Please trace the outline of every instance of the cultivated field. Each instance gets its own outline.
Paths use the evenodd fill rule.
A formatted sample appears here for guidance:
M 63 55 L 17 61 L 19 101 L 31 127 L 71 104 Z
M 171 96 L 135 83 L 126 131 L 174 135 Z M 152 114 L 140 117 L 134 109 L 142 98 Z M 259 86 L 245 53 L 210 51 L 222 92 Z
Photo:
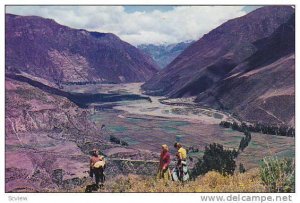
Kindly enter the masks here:
M 228 114 L 211 109 L 203 108 L 192 108 L 188 106 L 166 105 L 159 102 L 160 97 L 151 97 L 151 102 L 146 100 L 126 101 L 114 103 L 108 108 L 103 107 L 99 112 L 95 110 L 93 115 L 89 118 L 99 126 L 104 125 L 106 126 L 102 131 L 108 139 L 112 136 L 116 137 L 128 144 L 130 148 L 146 150 L 159 153 L 161 144 L 166 144 L 171 146 L 171 152 L 174 153 L 173 144 L 177 141 L 181 142 L 187 147 L 194 147 L 200 151 L 191 153 L 191 157 L 202 157 L 205 146 L 214 142 L 219 143 L 228 148 L 238 148 L 241 139 L 244 135 L 240 132 L 222 128 L 218 124 L 223 120 L 233 120 Z M 295 142 L 294 138 L 284 137 L 253 133 L 251 142 L 244 152 L 239 156 L 238 161 L 244 164 L 246 168 L 250 168 L 257 167 L 261 159 L 266 156 L 294 157 L 295 153 Z M 142 94 L 139 89 L 139 83 L 134 84 L 114 85 L 107 85 L 97 90 L 93 87 L 93 91 L 104 92 L 111 92 L 123 94 L 129 93 Z M 90 90 L 86 85 L 84 88 L 72 86 L 73 90 L 84 92 Z M 100 105 L 94 103 L 91 107 L 96 106 Z

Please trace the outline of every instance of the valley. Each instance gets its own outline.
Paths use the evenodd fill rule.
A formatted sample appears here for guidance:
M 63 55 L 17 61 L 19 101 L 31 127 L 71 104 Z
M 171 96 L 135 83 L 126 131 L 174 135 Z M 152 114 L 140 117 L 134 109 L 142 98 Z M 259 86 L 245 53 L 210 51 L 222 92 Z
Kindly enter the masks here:
M 218 177 L 223 180 L 223 175 L 234 182 L 235 177 L 243 177 L 251 182 L 254 175 L 257 182 L 248 190 L 239 185 L 234 191 L 268 191 L 260 175 L 259 167 L 265 157 L 276 157 L 280 159 L 291 158 L 287 164 L 291 175 L 285 183 L 290 186 L 286 191 L 293 191 L 295 148 L 295 7 L 288 5 L 280 6 L 263 6 L 249 12 L 243 11 L 234 18 L 224 18 L 218 26 L 187 36 L 178 36 L 168 43 L 164 43 L 164 37 L 159 36 L 159 31 L 152 31 L 152 25 L 150 33 L 131 26 L 119 28 L 122 32 L 108 29 L 109 22 L 96 22 L 105 25 L 107 29 L 89 29 L 83 25 L 73 27 L 56 19 L 32 15 L 5 13 L 5 192 L 81 192 L 93 185 L 93 180 L 90 176 L 90 157 L 94 148 L 107 159 L 105 172 L 107 187 L 102 192 L 118 191 L 123 192 L 132 190 L 128 186 L 130 179 L 147 180 L 145 184 L 152 184 L 150 179 L 155 177 L 160 161 L 162 143 L 170 147 L 171 161 L 169 168 L 175 168 L 176 162 L 174 143 L 179 141 L 188 151 L 188 167 L 191 173 L 191 180 L 220 173 Z M 137 39 L 145 36 L 158 38 L 157 44 L 146 38 L 141 41 Z M 189 27 L 197 28 L 205 25 L 198 20 Z M 131 32 L 126 29 L 134 29 L 139 33 L 128 38 Z M 165 37 L 169 38 L 176 30 L 170 29 Z M 136 15 L 147 15 L 150 13 L 137 11 Z M 207 7 L 195 6 L 199 11 Z M 283 191 L 283 186 L 279 185 L 278 191 Z M 175 191 L 181 190 L 181 186 L 176 186 Z M 107 9 L 100 12 L 109 12 L 114 10 Z M 231 8 L 224 6 L 224 12 Z M 198 181 L 188 181 L 193 185 Z M 144 189 L 139 187 L 134 192 Z
M 105 103 L 102 108 L 97 103 L 91 104 L 91 108 L 100 109 L 100 111 L 96 109 L 90 119 L 98 125 L 105 125 L 107 129 L 107 136 L 112 135 L 128 143 L 129 147 L 137 149 L 144 149 L 159 153 L 161 143 L 171 146 L 177 141 L 182 142 L 185 146 L 198 148 L 200 151 L 193 156 L 200 158 L 203 153 L 205 145 L 215 142 L 222 144 L 226 147 L 231 148 L 237 148 L 243 135 L 242 133 L 219 127 L 219 123 L 223 120 L 232 121 L 236 121 L 236 119 L 225 113 L 212 109 L 177 105 L 175 104 L 182 104 L 182 99 L 167 99 L 164 101 L 171 101 L 171 105 L 161 103 L 160 100 L 165 98 L 157 96 L 150 96 L 151 102 L 147 100 L 126 101 L 118 102 Z M 265 156 L 279 154 L 286 154 L 290 157 L 294 156 L 293 148 L 294 144 L 294 138 L 285 138 L 261 134 L 254 134 L 253 139 L 248 149 L 240 156 L 240 160 L 249 168 L 257 166 L 261 158 Z M 129 94 L 142 94 L 140 87 L 142 83 L 132 83 L 134 84 L 103 85 L 96 90 L 100 93 L 119 93 L 124 95 Z M 77 86 L 67 87 L 67 89 L 77 92 L 86 92 L 95 91 L 95 87 L 87 85 L 85 86 Z M 175 149 L 170 150 L 175 154 Z M 105 108 L 108 104 L 110 108 Z
M 225 113 L 212 109 L 179 105 L 175 104 L 190 103 L 192 99 L 178 100 L 171 99 L 169 104 L 163 104 L 169 101 L 162 97 L 155 96 L 145 97 L 141 91 L 140 87 L 143 83 L 126 83 L 128 84 L 65 85 L 62 90 L 72 93 L 88 94 L 92 92 L 102 94 L 114 93 L 123 98 L 119 101 L 90 103 L 86 108 L 82 109 L 72 105 L 72 109 L 62 110 L 67 115 L 65 124 L 59 123 L 46 126 L 55 118 L 38 117 L 43 126 L 25 118 L 24 123 L 37 126 L 30 129 L 27 125 L 22 130 L 17 123 L 13 124 L 15 119 L 11 116 L 6 121 L 7 128 L 6 147 L 7 167 L 6 191 L 52 191 L 60 188 L 71 190 L 89 181 L 88 174 L 88 164 L 89 154 L 92 148 L 97 147 L 107 158 L 109 163 L 106 173 L 108 179 L 121 174 L 132 174 L 155 175 L 161 145 L 166 144 L 170 146 L 171 153 L 175 155 L 175 150 L 172 146 L 176 141 L 182 143 L 187 148 L 191 147 L 198 150 L 189 154 L 192 159 L 191 165 L 195 164 L 198 158 L 202 157 L 205 146 L 214 142 L 222 144 L 227 148 L 237 148 L 244 133 L 220 127 L 219 123 L 223 120 L 231 121 L 236 119 Z M 268 156 L 294 157 L 294 138 L 267 135 L 254 133 L 250 144 L 237 160 L 237 164 L 242 162 L 247 169 L 256 168 L 263 157 Z M 46 97 L 36 97 L 34 105 L 34 111 L 29 111 L 33 120 L 37 113 L 46 108 L 49 112 L 50 106 L 41 105 L 38 101 L 43 98 L 47 101 L 48 97 L 58 97 L 50 95 Z M 40 94 L 47 95 L 49 94 L 23 83 L 22 88 L 27 87 L 37 96 Z M 12 88 L 8 90 L 9 95 L 13 95 L 11 91 L 15 91 L 16 80 L 9 80 L 7 84 Z M 128 100 L 126 95 L 137 95 L 143 99 Z M 71 103 L 63 98 L 58 100 L 57 98 L 53 101 L 60 103 Z M 12 106 L 8 105 L 8 113 L 12 112 Z M 57 122 L 62 122 L 62 117 L 58 116 Z M 17 165 L 18 161 L 23 161 L 22 165 Z M 22 185 L 23 189 L 19 187 L 15 188 L 16 185 Z M 115 139 L 122 142 L 116 144 Z M 16 82 L 19 86 L 23 82 Z M 164 103 L 159 102 L 163 99 Z
M 222 144 L 228 148 L 237 148 L 244 133 L 222 128 L 218 125 L 222 120 L 231 121 L 238 121 L 226 113 L 212 109 L 207 108 L 184 106 L 175 104 L 182 104 L 182 100 L 178 99 L 169 99 L 173 102 L 169 105 L 161 103 L 159 99 L 166 99 L 158 96 L 150 96 L 151 102 L 148 100 L 142 100 L 115 102 L 109 103 L 114 106 L 107 109 L 104 107 L 94 111 L 90 118 L 94 122 L 99 126 L 105 124 L 107 136 L 112 135 L 128 143 L 128 146 L 137 149 L 144 149 L 155 152 L 159 152 L 163 143 L 172 146 L 176 141 L 181 142 L 187 147 L 199 148 L 199 152 L 193 156 L 200 158 L 204 150 L 205 145 L 215 142 Z M 285 153 L 292 158 L 294 155 L 293 147 L 294 145 L 294 138 L 281 137 L 255 133 L 251 144 L 244 154 L 242 153 L 240 158 L 246 166 L 248 168 L 254 167 L 258 165 L 259 160 L 265 156 Z M 131 84 L 105 85 L 97 90 L 102 93 L 115 92 L 122 92 L 119 94 L 142 94 L 140 87 L 142 83 L 135 83 Z M 70 87 L 74 91 L 85 92 L 89 92 L 89 89 L 94 87 L 80 87 Z M 93 103 L 90 108 L 97 106 L 97 103 Z M 171 152 L 175 153 L 175 150 L 171 148 Z M 251 159 L 247 158 L 251 155 Z

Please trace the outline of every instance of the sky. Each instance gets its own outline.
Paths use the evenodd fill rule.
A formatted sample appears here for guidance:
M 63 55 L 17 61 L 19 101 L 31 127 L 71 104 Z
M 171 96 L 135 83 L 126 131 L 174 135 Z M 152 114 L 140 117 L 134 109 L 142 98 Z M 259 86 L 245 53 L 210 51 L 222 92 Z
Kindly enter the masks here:
M 73 28 L 82 29 L 93 31 L 114 33 L 123 40 L 135 45 L 146 44 L 170 44 L 184 41 L 197 40 L 210 31 L 230 19 L 242 16 L 259 7 L 257 6 L 6 6 L 6 13 L 10 13 L 20 15 L 34 15 L 53 19 L 59 23 Z

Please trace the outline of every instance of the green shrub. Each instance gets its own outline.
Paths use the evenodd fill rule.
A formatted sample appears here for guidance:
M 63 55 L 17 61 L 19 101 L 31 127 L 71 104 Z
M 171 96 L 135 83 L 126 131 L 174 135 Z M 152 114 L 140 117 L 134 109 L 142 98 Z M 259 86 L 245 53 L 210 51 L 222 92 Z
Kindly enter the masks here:
M 266 157 L 268 158 L 264 158 L 262 163 L 260 167 L 260 176 L 263 183 L 267 188 L 268 192 L 295 192 L 295 163 L 294 159 L 279 159 L 276 157 Z
M 195 180 L 196 178 L 197 177 L 201 175 L 205 174 L 206 171 L 205 170 L 203 166 L 203 161 L 200 159 L 198 159 L 198 160 L 193 168 L 190 172 L 191 180 Z
M 220 173 L 223 175 L 231 175 L 234 173 L 236 166 L 235 160 L 238 156 L 238 152 L 234 149 L 226 149 L 220 144 L 214 143 L 205 147 L 204 156 L 203 154 L 203 159 L 198 159 L 198 160 L 191 171 L 190 170 L 190 175 L 192 180 L 195 180 L 197 176 L 203 175 L 210 171 L 215 171 Z
M 238 152 L 234 149 L 232 150 L 228 149 L 224 149 L 223 145 L 215 143 L 205 147 L 205 151 L 204 153 L 202 165 L 204 172 L 213 171 L 217 171 L 222 174 L 225 175 L 231 175 L 234 173 L 236 165 L 235 160 L 238 155 Z

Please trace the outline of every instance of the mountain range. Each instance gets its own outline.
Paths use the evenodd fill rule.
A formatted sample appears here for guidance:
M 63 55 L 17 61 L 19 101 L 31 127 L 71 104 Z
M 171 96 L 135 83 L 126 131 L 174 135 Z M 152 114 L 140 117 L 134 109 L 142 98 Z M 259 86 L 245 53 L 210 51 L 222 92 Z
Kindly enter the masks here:
M 264 6 L 244 16 L 230 20 L 209 32 L 195 42 L 187 42 L 170 45 L 142 45 L 137 48 L 123 41 L 113 34 L 87 31 L 82 29 L 74 29 L 58 24 L 54 20 L 33 16 L 21 16 L 6 14 L 5 44 L 6 48 L 5 53 L 6 59 L 5 66 L 7 74 L 24 73 L 56 83 L 101 82 L 123 83 L 128 82 L 146 82 L 142 87 L 145 93 L 151 95 L 162 95 L 170 98 L 195 97 L 195 102 L 205 106 L 227 111 L 246 121 L 276 124 L 284 124 L 294 126 L 295 84 L 295 34 L 294 9 L 290 6 Z M 158 71 L 157 63 L 162 67 L 169 62 L 165 69 Z M 176 58 L 169 63 L 172 58 Z
M 207 106 L 229 111 L 246 120 L 260 122 L 275 123 L 294 125 L 294 70 L 295 66 L 294 51 L 294 8 L 287 6 L 267 6 L 258 9 L 244 16 L 230 20 L 205 35 L 186 49 L 164 69 L 153 77 L 142 86 L 147 94 L 158 95 L 162 95 L 173 98 L 195 96 L 197 97 L 195 101 Z
M 142 82 L 148 79 L 156 73 L 158 68 L 155 62 L 150 57 L 131 45 L 123 41 L 114 34 L 108 33 L 91 32 L 81 29 L 74 29 L 58 24 L 53 20 L 35 16 L 22 16 L 6 14 L 6 21 L 5 33 L 6 39 L 5 43 L 6 49 L 5 53 L 6 61 L 5 66 L 7 72 L 15 72 L 19 73 L 23 72 L 55 82 L 89 82 L 93 81 L 100 82 L 113 82 L 117 83 L 124 82 Z
M 165 45 L 166 44 L 161 45 L 147 44 L 138 45 L 137 48 L 150 55 L 157 63 L 161 69 L 163 69 L 189 46 L 195 41 L 184 41 L 186 42 L 182 42 L 173 44 L 169 44 Z

